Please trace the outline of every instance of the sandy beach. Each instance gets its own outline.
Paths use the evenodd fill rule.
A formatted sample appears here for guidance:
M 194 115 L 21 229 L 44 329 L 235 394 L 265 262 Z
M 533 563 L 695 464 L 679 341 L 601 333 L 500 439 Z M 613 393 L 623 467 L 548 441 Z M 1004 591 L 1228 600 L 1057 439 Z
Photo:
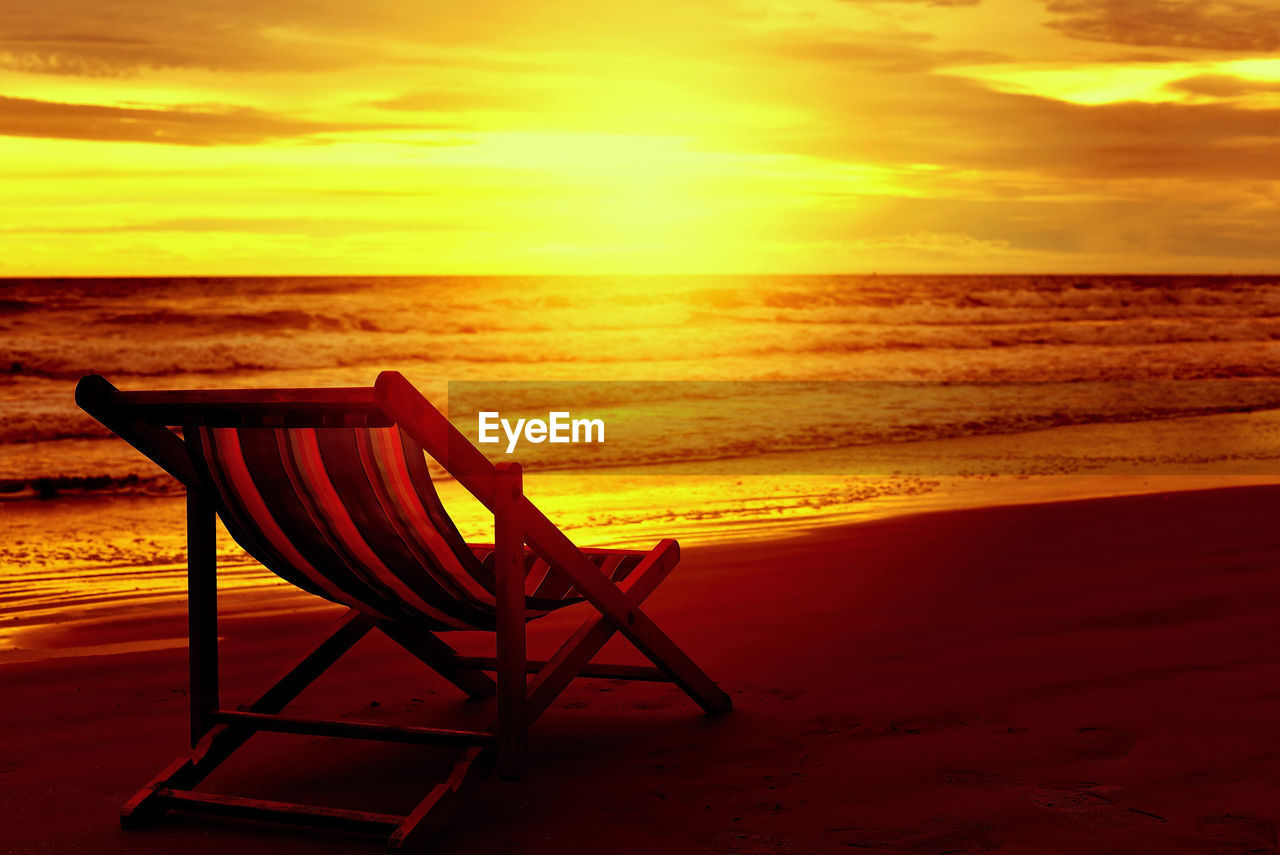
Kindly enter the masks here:
M 674 690 L 660 685 L 579 680 L 533 730 L 530 773 L 522 783 L 486 782 L 433 849 L 444 852 L 937 853 L 1260 853 L 1276 851 L 1278 814 L 1271 784 L 1280 773 L 1278 581 L 1280 535 L 1271 518 L 1280 487 L 1256 487 L 940 512 L 867 522 L 763 542 L 688 548 L 681 567 L 650 601 L 650 612 L 735 698 L 733 714 L 708 719 Z M 115 814 L 138 787 L 184 750 L 186 720 L 184 650 L 166 649 L 0 665 L 4 696 L 0 768 L 6 853 L 378 852 L 378 840 L 178 817 L 142 833 L 120 831 Z M 392 811 L 411 807 L 427 789 L 443 752 L 285 736 L 259 736 L 209 785 L 212 790 Z M 371 637 L 295 704 L 298 712 L 401 723 L 477 722 L 487 715 L 385 640 Z M 224 706 L 265 681 L 299 654 L 336 614 L 330 607 L 240 614 L 233 599 L 222 615 Z M 166 612 L 141 623 L 82 625 L 85 645 L 183 636 L 182 613 Z M 582 618 L 572 608 L 531 625 L 531 651 L 542 654 Z M 617 643 L 607 651 L 614 660 L 635 661 L 635 654 Z

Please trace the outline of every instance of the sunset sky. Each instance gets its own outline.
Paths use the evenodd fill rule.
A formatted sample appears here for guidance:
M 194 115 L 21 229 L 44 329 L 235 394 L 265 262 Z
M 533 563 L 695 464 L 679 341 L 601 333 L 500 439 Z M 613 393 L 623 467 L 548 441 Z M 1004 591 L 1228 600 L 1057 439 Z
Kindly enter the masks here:
M 652 0 L 648 2 L 456 0 L 17 0 L 0 6 L 0 168 L 3 172 L 0 275 L 333 274 L 721 272 L 1276 272 L 1280 262 L 1280 0 Z

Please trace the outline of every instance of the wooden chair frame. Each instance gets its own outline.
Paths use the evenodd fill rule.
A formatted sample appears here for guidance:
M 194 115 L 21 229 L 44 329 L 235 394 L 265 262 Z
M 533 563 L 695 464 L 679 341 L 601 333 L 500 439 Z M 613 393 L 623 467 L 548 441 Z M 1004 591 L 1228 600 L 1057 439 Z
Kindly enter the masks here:
M 139 791 L 123 808 L 120 821 L 126 829 L 149 825 L 171 809 L 388 835 L 388 847 L 395 851 L 429 838 L 443 823 L 461 795 L 475 785 L 495 762 L 501 778 L 520 779 L 525 769 L 529 728 L 576 677 L 674 682 L 709 714 L 729 712 L 731 700 L 643 611 L 640 605 L 680 560 L 675 540 L 660 541 L 620 585 L 612 583 L 524 494 L 519 463 L 492 464 L 398 372 L 382 372 L 372 388 L 121 392 L 97 374 L 82 378 L 75 393 L 80 406 L 184 484 L 187 492 L 189 657 L 191 754 L 176 761 Z M 354 609 L 347 612 L 317 648 L 235 711 L 221 707 L 218 682 L 215 510 L 184 444 L 170 427 L 200 425 L 399 426 L 495 516 L 496 657 L 462 656 L 432 630 L 399 623 L 381 622 Z M 464 748 L 451 772 L 406 817 L 197 792 L 194 788 L 259 730 Z M 497 720 L 485 731 L 469 731 L 304 718 L 282 714 L 283 708 L 375 627 L 474 699 L 496 696 Z M 596 612 L 546 660 L 529 660 L 526 654 L 523 557 L 525 546 L 566 575 Z M 653 664 L 648 666 L 595 664 L 592 659 L 618 631 Z

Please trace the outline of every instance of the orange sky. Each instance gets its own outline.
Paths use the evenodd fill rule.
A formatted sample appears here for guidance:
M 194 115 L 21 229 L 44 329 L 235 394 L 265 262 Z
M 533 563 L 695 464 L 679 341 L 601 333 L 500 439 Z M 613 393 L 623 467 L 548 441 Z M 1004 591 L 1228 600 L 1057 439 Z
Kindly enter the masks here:
M 586 0 L 371 0 L 23 0 L 6 6 L 0 45 L 0 154 L 4 199 L 0 231 L 0 275 L 994 271 L 1275 272 L 1280 266 L 1280 0 L 654 0 L 628 4 Z

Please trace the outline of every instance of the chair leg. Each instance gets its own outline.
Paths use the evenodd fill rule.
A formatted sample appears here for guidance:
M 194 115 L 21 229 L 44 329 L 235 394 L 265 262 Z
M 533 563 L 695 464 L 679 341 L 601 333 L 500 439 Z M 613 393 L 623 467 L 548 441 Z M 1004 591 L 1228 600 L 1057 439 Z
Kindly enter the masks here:
M 518 780 L 523 774 L 527 749 L 528 722 L 526 715 L 527 669 L 523 542 L 520 508 L 522 496 L 522 478 L 519 463 L 499 464 L 494 498 L 495 532 L 496 625 L 498 708 L 496 728 L 499 776 L 508 780 Z
M 167 789 L 188 790 L 198 785 L 253 735 L 254 728 L 240 724 L 214 725 L 203 737 L 190 756 L 178 759 L 131 798 L 122 809 L 119 820 L 124 828 L 134 828 L 147 825 L 165 812 L 164 800 L 157 793 Z M 278 713 L 369 631 L 373 622 L 359 611 L 351 610 L 340 619 L 324 642 L 241 708 L 247 711 L 262 713 Z
M 619 608 L 603 605 L 608 616 L 635 647 L 660 669 L 707 713 L 715 715 L 729 712 L 732 707 L 731 699 L 715 682 L 644 613 L 636 605 L 623 605 Z
M 576 677 L 582 674 L 592 659 L 614 635 L 617 629 L 613 622 L 597 613 L 583 623 L 573 635 L 569 637 L 530 681 L 528 697 L 528 719 L 531 725 Z M 679 561 L 679 549 L 675 541 L 668 538 L 654 547 L 622 584 L 622 590 L 638 604 L 642 604 Z
M 187 488 L 188 595 L 190 743 L 193 748 L 213 726 L 212 715 L 219 709 L 219 691 L 217 633 L 216 528 L 214 507 L 203 492 L 193 488 Z
M 520 503 L 526 538 L 537 553 L 569 576 L 578 592 L 603 615 L 609 619 L 630 642 L 708 713 L 719 714 L 731 710 L 731 700 L 700 667 L 653 622 L 634 600 L 601 573 L 551 521 L 526 500 Z

